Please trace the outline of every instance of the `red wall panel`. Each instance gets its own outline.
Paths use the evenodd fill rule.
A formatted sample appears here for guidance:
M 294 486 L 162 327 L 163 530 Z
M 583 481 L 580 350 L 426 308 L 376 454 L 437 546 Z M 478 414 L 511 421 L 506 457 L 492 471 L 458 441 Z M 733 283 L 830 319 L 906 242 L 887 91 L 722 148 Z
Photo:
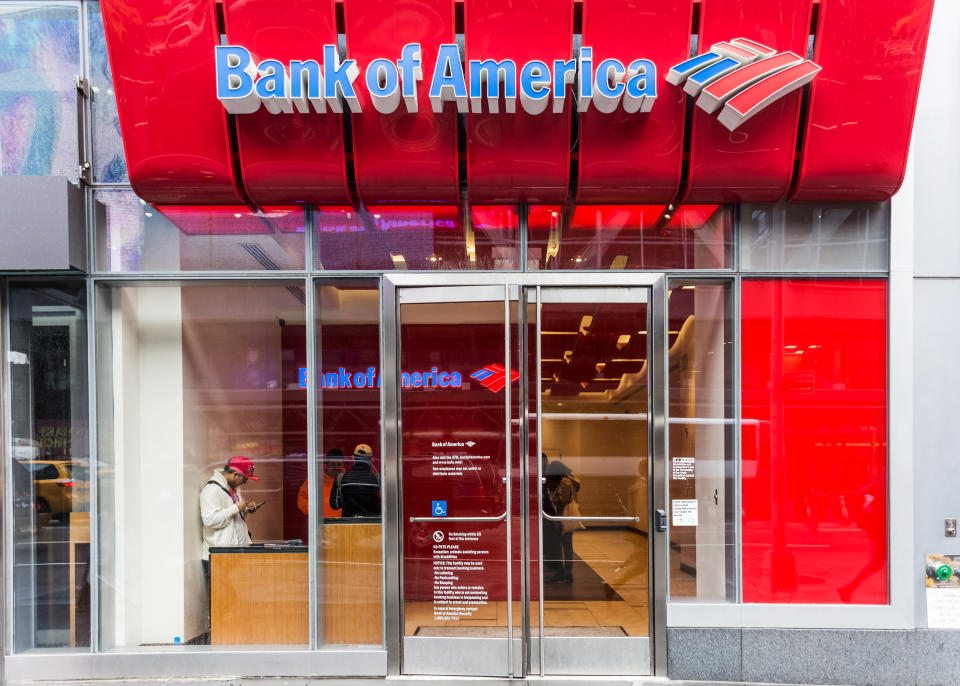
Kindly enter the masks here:
M 888 600 L 887 495 L 887 351 L 886 282 L 881 280 L 785 280 L 745 280 L 742 285 L 742 488 L 743 596 L 745 602 L 831 603 L 887 604 Z
M 220 43 L 214 0 L 104 0 L 101 4 L 130 181 L 138 196 L 153 203 L 243 203 L 244 199 L 234 180 L 229 149 L 226 114 L 215 93 L 214 46 Z
M 812 82 L 809 123 L 802 153 L 799 179 L 792 199 L 824 201 L 875 201 L 887 199 L 899 188 L 904 172 L 934 0 L 887 0 L 881 3 L 852 0 L 822 0 L 814 60 L 823 67 L 822 75 Z
M 775 102 L 731 132 L 717 120 L 716 114 L 708 114 L 698 107 L 692 108 L 693 122 L 689 169 L 689 184 L 685 202 L 733 202 L 748 200 L 755 202 L 775 201 L 786 195 L 793 171 L 800 97 L 798 90 Z M 791 51 L 800 56 L 806 55 L 813 0 L 702 0 L 699 45 L 698 53 L 707 52 L 712 44 L 741 37 L 756 41 L 782 52 Z
M 341 116 L 329 110 L 325 113 L 270 114 L 262 105 L 258 112 L 236 116 L 244 186 L 252 200 L 259 204 L 299 202 L 322 203 L 348 203 Z M 282 61 L 315 59 L 322 62 L 323 44 L 337 44 L 334 1 L 317 2 L 313 0 L 286 0 L 280 13 L 274 0 L 224 0 L 225 27 L 228 43 L 246 46 L 257 61 L 269 58 Z
M 366 202 L 421 202 L 458 203 L 457 124 L 455 105 L 448 104 L 441 114 L 433 114 L 429 98 L 429 85 L 436 64 L 438 45 L 455 41 L 454 0 L 345 0 L 347 56 L 358 61 L 357 95 L 363 111 L 352 115 L 354 158 L 359 195 Z M 398 59 L 405 43 L 421 42 L 423 79 L 418 84 L 418 113 L 408 114 L 403 104 L 392 114 L 382 114 L 374 108 L 364 82 L 367 65 L 375 58 Z
M 616 58 L 627 64 L 635 58 L 651 59 L 659 67 L 656 102 L 651 112 L 627 114 L 620 108 L 606 115 L 592 107 L 580 117 L 578 201 L 585 202 L 667 203 L 674 198 L 679 182 L 682 156 L 684 96 L 682 89 L 667 85 L 665 79 L 669 66 L 681 62 L 689 56 L 692 0 L 585 0 L 583 12 L 583 45 L 593 47 L 594 65 L 609 57 Z
M 564 112 L 552 113 L 552 100 L 546 111 L 536 115 L 525 113 L 518 99 L 515 113 L 489 114 L 485 103 L 483 114 L 468 113 L 466 119 L 469 193 L 472 202 L 497 203 L 522 201 L 556 203 L 565 200 L 569 182 L 570 115 L 572 100 L 568 96 Z M 572 59 L 573 0 L 465 0 L 465 29 L 466 59 L 512 59 L 516 62 L 518 75 L 523 65 L 530 60 L 539 59 L 551 66 L 553 59 Z

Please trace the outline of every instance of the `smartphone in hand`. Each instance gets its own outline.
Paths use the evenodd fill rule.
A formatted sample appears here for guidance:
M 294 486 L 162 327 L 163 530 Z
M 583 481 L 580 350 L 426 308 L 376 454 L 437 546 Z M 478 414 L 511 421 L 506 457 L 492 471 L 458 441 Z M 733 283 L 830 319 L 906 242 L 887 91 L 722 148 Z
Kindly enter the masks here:
M 267 502 L 265 500 L 258 503 L 255 503 L 252 507 L 248 508 L 248 512 L 254 512 L 256 511 Z

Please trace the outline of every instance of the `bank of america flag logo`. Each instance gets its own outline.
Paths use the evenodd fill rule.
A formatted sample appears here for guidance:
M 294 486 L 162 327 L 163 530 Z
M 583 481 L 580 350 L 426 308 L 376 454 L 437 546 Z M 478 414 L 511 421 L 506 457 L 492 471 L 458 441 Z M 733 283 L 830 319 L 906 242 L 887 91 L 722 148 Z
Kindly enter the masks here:
M 506 370 L 502 365 L 496 364 L 492 364 L 486 366 L 470 375 L 470 377 L 478 381 L 485 387 L 494 392 L 498 392 L 506 385 Z M 515 370 L 511 370 L 510 378 L 511 382 L 516 381 L 519 377 L 519 373 Z
M 811 81 L 822 67 L 791 52 L 779 52 L 769 47 L 745 38 L 738 38 L 712 45 L 710 51 L 694 57 L 671 68 L 665 80 L 672 85 L 684 84 L 684 92 L 696 98 L 696 105 L 709 114 L 721 109 L 718 119 L 725 127 L 732 131 L 769 105 Z

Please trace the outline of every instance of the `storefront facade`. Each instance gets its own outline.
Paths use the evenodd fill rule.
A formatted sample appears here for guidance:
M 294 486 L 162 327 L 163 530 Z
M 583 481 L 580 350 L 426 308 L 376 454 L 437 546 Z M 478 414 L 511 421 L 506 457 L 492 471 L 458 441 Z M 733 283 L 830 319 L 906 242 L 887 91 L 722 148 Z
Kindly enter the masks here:
M 940 344 L 956 326 L 944 312 L 960 263 L 934 244 L 954 245 L 940 199 L 960 173 L 940 157 L 943 112 L 960 112 L 960 98 L 939 92 L 955 49 L 957 10 L 924 0 L 890 2 L 671 0 L 660 2 L 269 2 L 265 0 L 73 1 L 0 2 L 0 68 L 13 88 L 0 99 L 2 282 L 4 673 L 10 681 L 223 677 L 563 679 L 572 676 L 630 682 L 644 678 L 843 683 L 949 683 L 958 669 L 945 594 L 927 609 L 927 555 L 960 554 L 944 520 L 951 518 L 948 352 Z M 200 492 L 231 457 L 243 455 L 256 467 L 240 497 L 261 506 L 245 517 L 254 545 L 212 547 L 207 580 Z

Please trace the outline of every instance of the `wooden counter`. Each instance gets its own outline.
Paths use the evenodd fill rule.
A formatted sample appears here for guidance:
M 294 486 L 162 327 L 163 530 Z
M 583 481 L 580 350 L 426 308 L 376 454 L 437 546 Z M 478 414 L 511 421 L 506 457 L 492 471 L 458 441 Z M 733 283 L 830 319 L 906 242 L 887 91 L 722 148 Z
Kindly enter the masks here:
M 382 642 L 382 584 L 382 527 L 380 523 L 349 523 L 345 520 L 341 523 L 325 524 L 323 531 L 324 545 L 323 566 L 324 640 L 325 644 L 378 644 Z
M 211 643 L 215 645 L 307 645 L 309 638 L 309 562 L 307 546 L 253 546 L 244 548 L 211 548 Z M 377 521 L 352 521 L 345 519 L 325 522 L 322 531 L 323 546 L 319 553 L 322 578 L 321 599 L 322 639 L 325 644 L 382 644 L 382 525 Z
M 308 554 L 305 546 L 281 547 L 211 548 L 211 643 L 215 645 L 306 645 L 309 639 L 308 626 Z

